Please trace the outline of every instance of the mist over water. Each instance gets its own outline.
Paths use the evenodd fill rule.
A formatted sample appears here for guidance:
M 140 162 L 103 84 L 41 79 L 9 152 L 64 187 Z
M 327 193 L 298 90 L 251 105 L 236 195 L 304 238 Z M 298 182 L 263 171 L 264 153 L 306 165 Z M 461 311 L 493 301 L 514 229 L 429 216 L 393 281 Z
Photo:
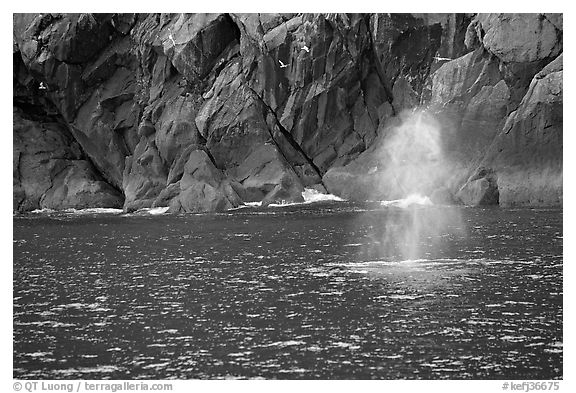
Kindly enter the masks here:
M 381 201 L 382 205 L 395 209 L 402 209 L 397 214 L 390 214 L 380 228 L 376 229 L 378 235 L 374 235 L 371 255 L 376 247 L 380 255 L 407 260 L 433 257 L 435 251 L 442 241 L 452 236 L 464 236 L 465 232 L 460 210 L 446 206 L 435 206 L 432 198 L 434 191 L 444 189 L 454 170 L 454 166 L 442 149 L 445 143 L 442 126 L 434 116 L 422 110 L 404 111 L 400 116 L 400 124 L 387 130 L 382 146 L 378 152 L 381 165 L 378 178 L 381 186 L 390 190 L 386 194 L 392 196 L 393 200 Z
M 387 130 L 383 145 L 379 153 L 384 167 L 380 179 L 391 187 L 390 194 L 396 199 L 405 198 L 413 194 L 424 196 L 429 196 L 436 188 L 440 187 L 451 174 L 451 164 L 443 153 L 442 126 L 432 115 L 420 110 L 404 111 L 400 116 L 400 124 Z

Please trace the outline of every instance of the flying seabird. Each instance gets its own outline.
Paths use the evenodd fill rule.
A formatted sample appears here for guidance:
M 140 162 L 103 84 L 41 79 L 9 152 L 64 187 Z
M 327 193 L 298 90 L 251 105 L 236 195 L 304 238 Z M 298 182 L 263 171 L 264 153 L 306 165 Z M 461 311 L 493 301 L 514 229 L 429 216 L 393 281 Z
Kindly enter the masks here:
M 175 47 L 176 44 L 175 39 L 174 41 L 173 36 L 171 30 L 172 29 L 168 29 L 169 34 L 168 37 L 172 42 L 172 43 Z
M 283 63 L 280 59 L 279 61 L 280 65 L 280 68 L 284 68 L 288 67 L 288 65 Z
M 310 49 L 305 45 L 300 49 L 304 50 L 309 53 L 310 51 Z

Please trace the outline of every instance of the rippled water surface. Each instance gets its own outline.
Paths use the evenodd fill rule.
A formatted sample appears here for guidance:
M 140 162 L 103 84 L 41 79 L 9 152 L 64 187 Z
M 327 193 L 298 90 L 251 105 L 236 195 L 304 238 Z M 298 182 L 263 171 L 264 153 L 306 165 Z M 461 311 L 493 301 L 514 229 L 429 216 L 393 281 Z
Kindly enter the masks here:
M 418 258 L 403 261 L 403 254 L 383 241 L 382 229 L 390 223 L 400 226 L 410 218 L 404 209 L 343 203 L 325 203 L 272 209 L 249 208 L 218 215 L 152 216 L 110 214 L 35 214 L 14 218 L 14 378 L 65 378 L 145 378 L 309 378 L 541 379 L 562 378 L 562 211 L 447 208 L 429 208 L 442 218 L 457 210 L 460 221 L 445 223 L 437 237 L 419 234 Z

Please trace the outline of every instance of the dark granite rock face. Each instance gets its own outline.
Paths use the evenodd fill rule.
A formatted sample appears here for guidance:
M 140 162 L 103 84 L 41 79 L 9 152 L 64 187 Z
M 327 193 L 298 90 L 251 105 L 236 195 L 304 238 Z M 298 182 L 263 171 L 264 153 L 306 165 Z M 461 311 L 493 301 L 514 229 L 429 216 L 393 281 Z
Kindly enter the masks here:
M 25 117 L 20 110 L 14 110 L 13 118 L 13 209 L 23 211 L 46 208 L 55 210 L 72 208 L 107 207 L 122 207 L 122 194 L 105 182 L 89 161 L 84 158 L 80 146 L 75 141 L 65 125 L 55 122 L 40 122 Z
M 47 94 L 45 85 L 34 79 L 24 65 L 19 52 L 14 52 L 13 95 L 14 99 L 13 120 L 13 211 L 26 211 L 45 208 L 58 210 L 62 209 L 98 207 L 122 207 L 123 199 L 121 192 L 107 183 L 85 154 L 80 145 L 74 138 L 70 127 L 63 119 Z
M 265 204 L 301 201 L 304 188 L 324 189 L 349 199 L 401 197 L 407 185 L 380 155 L 403 116 L 415 108 L 423 109 L 438 122 L 442 164 L 432 160 L 425 192 L 445 201 L 462 200 L 460 191 L 480 167 L 491 168 L 497 181 L 500 199 L 488 198 L 489 203 L 518 204 L 561 204 L 562 162 L 551 158 L 562 149 L 562 14 L 39 14 L 14 14 L 15 123 L 14 163 L 28 160 L 29 139 L 42 133 L 46 149 L 65 159 L 62 145 L 67 143 L 81 163 L 55 175 L 33 165 L 22 171 L 14 164 L 14 209 L 23 211 L 41 207 L 123 205 L 125 210 L 168 205 L 172 211 L 191 212 L 232 209 L 243 202 L 261 201 Z
M 178 195 L 171 200 L 169 212 L 189 212 L 222 211 L 237 207 L 242 203 L 233 187 L 233 183 L 226 179 L 222 171 L 216 168 L 205 151 L 201 150 L 195 150 L 191 152 L 184 168 L 184 174 L 182 178 L 179 182 L 180 191 Z

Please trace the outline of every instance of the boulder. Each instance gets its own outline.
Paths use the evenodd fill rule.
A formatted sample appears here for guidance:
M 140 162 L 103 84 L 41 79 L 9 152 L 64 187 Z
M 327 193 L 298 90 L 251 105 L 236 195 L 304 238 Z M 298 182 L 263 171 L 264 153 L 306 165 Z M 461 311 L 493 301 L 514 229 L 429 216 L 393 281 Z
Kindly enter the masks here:
M 179 181 L 180 190 L 179 194 L 171 200 L 169 212 L 190 212 L 195 213 L 199 212 L 222 211 L 237 207 L 242 203 L 232 186 L 231 182 L 226 179 L 223 173 L 214 166 L 214 164 L 204 150 L 196 150 L 191 152 L 188 160 L 185 166 L 183 178 Z
M 198 99 L 192 95 L 184 95 L 179 94 L 170 96 L 166 100 L 162 111 L 154 125 L 155 132 L 154 139 L 160 155 L 165 163 L 170 167 L 181 152 L 189 146 L 200 144 L 204 142 L 203 138 L 198 131 L 194 120 L 199 106 Z
M 44 193 L 40 200 L 39 208 L 45 208 L 57 210 L 69 208 L 81 209 L 86 208 L 102 208 L 106 207 L 119 208 L 123 205 L 123 199 L 120 193 L 96 175 L 90 163 L 86 161 L 80 161 L 78 162 L 73 162 L 53 179 L 51 188 Z
M 143 137 L 137 145 L 133 155 L 126 158 L 126 163 L 123 178 L 123 189 L 126 198 L 124 204 L 124 211 L 130 211 L 152 207 L 152 205 L 160 193 L 166 185 L 167 174 L 165 165 L 160 155 L 153 139 Z
M 532 78 L 547 64 L 559 55 L 563 51 L 562 14 L 538 14 L 534 13 L 528 14 L 518 13 L 520 14 L 478 14 L 476 18 L 479 26 L 479 33 L 482 38 L 482 43 L 484 48 L 499 58 L 501 71 L 503 76 L 511 91 L 511 106 L 516 107 L 524 96 Z
M 263 207 L 273 204 L 299 203 L 304 202 L 304 197 L 303 199 L 302 193 L 304 189 L 300 183 L 292 180 L 294 179 L 290 177 L 285 177 L 280 184 L 276 185 L 273 190 L 266 195 L 262 200 L 261 203 Z
M 89 161 L 85 159 L 80 147 L 74 140 L 66 126 L 58 122 L 42 123 L 25 117 L 19 109 L 13 111 L 13 182 L 14 188 L 13 211 L 27 211 L 44 208 L 59 209 L 98 207 L 108 207 L 117 208 L 122 206 L 123 198 L 120 192 L 104 181 Z
M 261 201 L 278 186 L 287 181 L 283 179 L 293 176 L 293 182 L 299 182 L 297 178 L 276 148 L 272 143 L 267 143 L 259 146 L 238 166 L 228 170 L 228 175 L 242 185 L 239 194 L 244 202 Z M 288 197 L 284 199 L 293 199 Z
M 179 73 L 193 79 L 202 79 L 209 73 L 220 55 L 229 43 L 239 38 L 238 28 L 226 14 L 178 14 L 170 17 L 167 24 L 163 25 L 160 31 L 158 39 L 162 42 L 162 49 L 164 53 L 170 60 Z
M 169 185 L 160 192 L 157 198 L 153 201 L 152 207 L 169 207 L 172 200 L 179 195 L 180 191 L 180 181 Z
M 527 63 L 549 58 L 554 58 L 562 52 L 562 28 L 561 15 L 555 14 L 517 13 L 513 14 L 479 14 L 477 18 L 482 31 L 482 43 L 485 48 L 504 62 Z
M 329 193 L 336 195 L 344 199 L 354 201 L 379 200 L 384 200 L 385 190 L 382 190 L 378 175 L 370 172 L 370 170 L 362 170 L 352 163 L 347 166 L 341 167 L 333 167 L 329 169 L 323 177 L 323 183 Z
M 456 196 L 463 204 L 470 206 L 497 205 L 499 201 L 499 193 L 497 176 L 492 169 L 480 168 L 477 173 L 470 177 L 467 182 L 463 185 L 457 193 Z
M 483 166 L 492 168 L 498 175 L 501 205 L 523 205 L 534 206 L 562 204 L 562 177 L 563 113 L 563 56 L 560 55 L 533 78 L 528 91 L 517 109 L 509 115 L 503 128 L 494 141 L 482 162 Z

